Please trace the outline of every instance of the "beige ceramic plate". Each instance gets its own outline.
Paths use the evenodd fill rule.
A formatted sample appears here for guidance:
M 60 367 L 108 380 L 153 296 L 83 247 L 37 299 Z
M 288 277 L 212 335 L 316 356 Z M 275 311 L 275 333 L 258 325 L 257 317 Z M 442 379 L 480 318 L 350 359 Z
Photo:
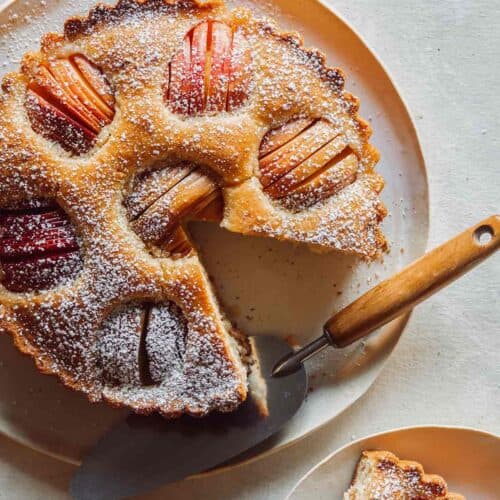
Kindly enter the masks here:
M 302 343 L 319 334 L 322 324 L 332 312 L 345 305 L 380 279 L 393 273 L 422 254 L 425 248 L 428 230 L 428 197 L 425 167 L 414 127 L 403 101 L 389 76 L 362 39 L 342 20 L 316 0 L 279 1 L 273 2 L 252 1 L 253 8 L 269 13 L 280 21 L 284 28 L 301 30 L 308 46 L 317 46 L 325 52 L 330 63 L 343 67 L 348 76 L 347 88 L 362 99 L 361 115 L 372 121 L 374 130 L 373 141 L 383 155 L 378 169 L 388 181 L 383 196 L 391 214 L 383 224 L 393 249 L 383 262 L 369 266 L 352 258 L 335 254 L 316 256 L 304 248 L 262 239 L 246 238 L 221 230 L 209 224 L 193 226 L 193 232 L 202 248 L 205 262 L 221 296 L 225 309 L 239 327 L 250 334 L 269 333 L 286 336 L 293 335 Z M 64 388 L 53 378 L 37 374 L 31 359 L 19 355 L 6 335 L 0 341 L 0 431 L 26 445 L 75 464 L 106 429 L 125 413 L 102 405 L 90 405 L 85 398 Z M 329 352 L 309 366 L 314 391 L 294 420 L 264 451 L 275 450 L 300 438 L 332 419 L 362 395 L 374 381 L 395 345 L 404 325 L 404 319 L 395 322 L 362 345 L 358 345 L 343 352 Z M 85 12 L 95 1 L 47 0 L 43 1 L 14 2 L 0 14 L 0 66 L 2 73 L 16 68 L 23 52 L 36 46 L 43 32 L 60 30 L 65 19 L 72 15 Z
M 450 491 L 462 494 L 471 500 L 491 500 L 498 499 L 499 485 L 500 437 L 478 430 L 453 427 L 411 427 L 374 435 L 354 442 L 338 450 L 321 462 L 304 476 L 289 495 L 286 500 L 342 500 L 344 491 L 349 487 L 357 462 L 362 451 L 367 450 L 387 450 L 396 454 L 399 458 L 418 461 L 423 465 L 426 472 L 439 474 L 446 480 Z

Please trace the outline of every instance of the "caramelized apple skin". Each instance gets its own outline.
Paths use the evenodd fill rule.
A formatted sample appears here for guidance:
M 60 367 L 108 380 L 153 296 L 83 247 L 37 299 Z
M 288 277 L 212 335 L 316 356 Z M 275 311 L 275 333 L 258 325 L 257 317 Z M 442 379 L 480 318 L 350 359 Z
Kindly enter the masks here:
M 243 35 L 238 31 L 233 30 L 228 24 L 212 20 L 208 20 L 197 25 L 186 35 L 179 50 L 174 56 L 169 65 L 165 88 L 165 99 L 173 113 L 188 116 L 195 116 L 206 113 L 217 113 L 235 110 L 243 106 L 248 97 L 251 77 L 251 52 Z
M 59 208 L 53 205 L 49 205 L 38 208 L 28 208 L 13 210 L 0 210 L 0 265 L 2 272 L 0 281 L 5 288 L 12 292 L 21 293 L 47 290 L 74 278 L 82 268 L 82 262 L 77 237 L 73 227 L 65 213 Z
M 71 153 L 77 155 L 89 151 L 93 146 L 101 129 L 112 122 L 115 113 L 113 92 L 109 84 L 98 68 L 79 53 L 67 58 L 58 58 L 39 65 L 28 85 L 25 106 L 33 129 L 45 138 L 55 142 Z

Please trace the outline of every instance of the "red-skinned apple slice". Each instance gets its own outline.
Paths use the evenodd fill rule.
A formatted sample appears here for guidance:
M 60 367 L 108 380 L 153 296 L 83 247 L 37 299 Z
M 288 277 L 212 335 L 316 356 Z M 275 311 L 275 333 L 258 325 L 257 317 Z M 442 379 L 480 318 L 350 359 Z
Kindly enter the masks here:
M 195 27 L 192 34 L 191 51 L 191 85 L 190 92 L 189 115 L 195 115 L 204 112 L 206 100 L 207 78 L 206 69 L 209 64 L 207 48 L 208 44 L 209 26 L 209 22 L 204 22 Z
M 82 263 L 79 252 L 70 251 L 47 256 L 34 257 L 19 261 L 5 262 L 1 264 L 3 277 L 1 281 L 4 287 L 10 291 L 16 293 L 22 293 L 47 290 L 64 283 L 66 280 L 70 280 L 80 271 Z
M 39 95 L 29 89 L 26 98 L 26 107 L 33 129 L 38 133 L 46 138 L 58 143 L 65 149 L 71 152 L 81 153 L 89 150 L 92 146 L 95 140 L 96 136 L 93 132 L 77 122 L 62 112 Z
M 12 292 L 26 292 L 47 289 L 75 276 L 82 264 L 76 235 L 66 215 L 60 210 L 49 207 L 41 209 L 41 213 L 26 211 L 9 211 L 0 215 L 0 261 L 2 272 L 2 285 Z
M 12 211 L 0 214 L 0 225 L 1 231 L 0 238 L 9 238 L 22 237 L 31 234 L 33 231 L 38 232 L 42 229 L 50 231 L 55 229 L 71 227 L 68 219 L 61 217 L 60 211 L 52 210 L 45 212 L 28 212 L 28 208 L 22 208 L 17 211 Z
M 248 97 L 249 83 L 251 75 L 251 55 L 250 50 L 242 33 L 238 31 L 233 34 L 233 28 L 224 22 L 209 20 L 199 24 L 186 35 L 179 50 L 175 54 L 170 62 L 165 89 L 165 100 L 169 102 L 172 112 L 189 116 L 194 116 L 206 112 L 213 113 L 233 110 L 241 106 Z
M 209 77 L 208 81 L 206 110 L 209 112 L 220 112 L 226 110 L 226 103 L 228 92 L 230 65 L 230 57 L 232 38 L 232 29 L 225 23 L 214 21 L 211 25 L 211 30 L 209 69 Z
M 77 54 L 69 58 L 82 74 L 89 84 L 108 107 L 108 116 L 113 117 L 114 113 L 115 98 L 108 82 L 98 68 L 89 61 L 82 55 Z
M 242 106 L 245 101 L 248 97 L 251 74 L 251 63 L 252 59 L 250 51 L 244 36 L 240 30 L 236 30 L 233 34 L 230 62 L 228 91 L 227 100 L 227 110 L 232 111 Z
M 62 112 L 73 118 L 77 122 L 79 122 L 98 135 L 101 128 L 101 124 L 88 109 L 79 100 L 74 98 L 69 90 L 66 86 L 62 86 L 53 76 L 45 66 L 40 66 L 34 79 L 30 84 L 29 88 L 59 109 Z
M 264 137 L 260 145 L 259 152 L 259 159 L 269 154 L 287 143 L 296 137 L 317 120 L 311 119 L 303 118 L 290 121 L 284 125 L 268 132 Z
M 102 126 L 110 123 L 112 117 L 109 114 L 109 109 L 90 86 L 82 77 L 68 59 L 55 59 L 49 63 L 49 69 L 54 77 L 63 86 L 67 86 L 69 91 L 97 118 Z

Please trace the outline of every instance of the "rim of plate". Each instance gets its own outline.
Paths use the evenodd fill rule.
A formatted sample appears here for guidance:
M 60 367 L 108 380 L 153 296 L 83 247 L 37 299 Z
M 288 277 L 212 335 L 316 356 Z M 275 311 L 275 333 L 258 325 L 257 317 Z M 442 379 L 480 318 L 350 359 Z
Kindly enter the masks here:
M 451 425 L 435 425 L 430 424 L 426 425 L 408 426 L 394 428 L 386 431 L 374 433 L 348 443 L 335 450 L 315 465 L 299 479 L 287 495 L 285 500 L 289 500 L 301 483 L 313 474 L 319 468 L 334 457 L 350 447 L 355 446 L 365 441 L 382 437 L 391 434 L 400 432 L 421 430 L 425 431 L 434 430 L 453 430 L 464 431 L 491 437 L 500 442 L 500 436 L 492 432 L 477 428 Z
M 401 103 L 415 140 L 415 150 L 421 158 L 421 168 L 422 179 L 426 188 L 426 195 L 425 204 L 427 209 L 425 213 L 422 256 L 428 248 L 431 215 L 430 198 L 430 188 L 426 162 L 417 128 L 408 105 L 392 75 L 375 51 L 361 34 L 340 14 L 335 11 L 323 0 L 307 0 L 318 4 L 333 16 L 349 31 L 357 38 L 387 76 L 388 80 L 396 93 Z M 271 448 L 239 461 L 215 468 L 211 470 L 186 477 L 184 480 L 206 477 L 222 473 L 254 462 L 296 444 L 331 422 L 359 400 L 371 387 L 384 368 L 392 352 L 399 341 L 399 337 L 395 344 L 381 364 L 379 371 L 363 392 L 356 397 L 352 402 L 338 413 L 310 430 L 285 443 Z M 67 456 L 53 452 L 35 444 L 22 437 L 9 435 L 0 430 L 1 435 L 27 448 L 65 463 L 78 466 L 82 463 L 78 460 L 74 460 Z M 398 323 L 399 336 L 402 334 L 408 322 L 412 312 L 411 311 L 392 321 Z M 0 5 L 0 13 L 19 1 L 20 0 L 8 0 Z M 364 438 L 372 437 L 394 431 L 409 429 L 413 427 L 403 427 Z M 293 492 L 298 485 L 315 467 L 298 482 L 288 496 Z M 353 443 L 351 443 L 334 452 L 338 452 Z M 316 466 L 320 465 L 323 461 Z

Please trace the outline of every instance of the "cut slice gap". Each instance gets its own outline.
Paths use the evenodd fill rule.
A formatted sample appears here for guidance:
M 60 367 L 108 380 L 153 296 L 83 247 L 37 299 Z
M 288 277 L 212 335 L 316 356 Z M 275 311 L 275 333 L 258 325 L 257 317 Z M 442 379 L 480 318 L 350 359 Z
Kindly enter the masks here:
M 269 185 L 306 160 L 325 144 L 332 140 L 338 133 L 334 126 L 325 120 L 320 120 L 283 146 L 259 161 L 259 166 L 261 177 L 261 182 L 265 189 Z
M 143 319 L 141 327 L 138 355 L 138 366 L 140 381 L 143 386 L 151 386 L 155 384 L 151 376 L 149 366 L 149 359 L 146 344 L 146 338 L 149 327 L 149 322 L 151 311 L 151 304 L 142 304 L 143 314 Z
M 205 108 L 209 86 L 206 73 L 210 63 L 210 51 L 209 47 L 210 33 L 210 23 L 204 22 L 197 25 L 192 32 L 191 51 L 191 85 L 189 103 L 189 114 L 197 114 L 202 112 Z
M 320 172 L 331 164 L 341 160 L 342 158 L 335 159 L 347 146 L 347 140 L 342 136 L 338 136 L 318 150 L 306 160 L 284 175 L 276 181 L 265 188 L 265 192 L 273 198 L 281 198 L 292 192 L 295 188 L 306 182 L 313 176 Z
M 251 75 L 252 55 L 246 39 L 239 29 L 233 32 L 229 68 L 229 79 L 227 96 L 226 101 L 226 109 L 230 112 L 240 108 L 248 98 L 249 94 Z
M 208 60 L 209 79 L 207 89 L 207 94 L 206 111 L 211 112 L 221 112 L 226 110 L 226 105 L 229 88 L 230 54 L 232 41 L 232 30 L 227 24 L 216 21 L 211 23 L 211 35 L 209 52 L 210 56 Z
M 259 152 L 259 160 L 263 159 L 269 154 L 288 143 L 315 123 L 318 121 L 314 119 L 300 118 L 295 120 L 287 122 L 285 125 L 267 132 L 260 145 Z

